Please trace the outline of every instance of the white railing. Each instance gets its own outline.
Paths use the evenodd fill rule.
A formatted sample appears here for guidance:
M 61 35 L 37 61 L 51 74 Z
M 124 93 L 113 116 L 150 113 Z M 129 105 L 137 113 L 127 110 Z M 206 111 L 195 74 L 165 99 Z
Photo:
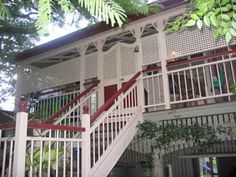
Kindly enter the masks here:
M 1 137 L 0 139 L 1 145 L 0 149 L 3 155 L 1 165 L 1 176 L 12 176 L 23 177 L 26 175 L 31 177 L 35 176 L 44 177 L 57 176 L 98 177 L 103 176 L 107 176 L 137 132 L 136 128 L 138 121 L 142 121 L 142 105 L 140 101 L 141 80 L 139 72 L 129 81 L 106 103 L 91 117 L 91 124 L 88 108 L 84 106 L 84 112 L 81 118 L 81 127 L 61 125 L 50 125 L 45 123 L 33 122 L 28 122 L 28 114 L 24 112 L 17 113 L 16 123 L 4 125 L 0 125 L 0 131 Z M 11 128 L 14 130 L 13 135 L 8 133 L 12 138 L 2 138 L 2 130 Z M 81 99 L 81 105 L 89 104 L 90 96 L 85 99 Z M 46 134 L 42 135 L 41 130 L 45 130 Z M 58 120 L 58 124 L 63 120 Z M 26 131 L 29 129 L 34 131 Z
M 47 118 L 51 116 L 61 109 L 64 106 L 68 103 L 73 99 L 77 97 L 80 93 L 80 91 L 73 91 L 73 92 L 58 94 L 60 95 L 53 95 L 53 92 L 51 95 L 49 94 L 41 96 L 38 99 L 32 106 L 30 109 L 31 112 L 36 114 L 37 118 L 39 118 L 42 120 L 47 120 Z
M 4 133 L 7 133 L 8 130 L 0 130 L 0 176 L 3 177 L 11 177 L 12 175 L 13 164 L 14 146 L 14 138 L 9 137 Z M 10 131 L 12 131 L 11 129 Z M 4 134 L 6 135 L 3 135 Z
M 70 138 L 57 138 L 57 136 L 52 136 L 48 137 L 27 137 L 27 142 L 26 161 L 25 170 L 29 177 L 36 176 L 49 176 L 54 175 L 55 177 L 62 176 L 80 176 L 81 170 L 81 156 L 82 140 L 77 138 L 74 139 Z M 65 135 L 68 133 L 64 132 L 62 133 Z
M 44 122 L 49 123 L 64 125 L 68 125 L 79 126 L 80 124 L 80 120 L 79 120 L 82 108 L 81 106 L 86 105 L 90 106 L 91 107 L 90 112 L 92 115 L 97 109 L 97 89 L 96 89 L 99 83 L 99 81 L 96 81 L 93 83 L 79 95 L 71 100 L 59 110 L 54 114 L 49 117 L 49 118 Z
M 222 102 L 225 100 L 230 101 L 232 95 L 230 88 L 231 85 L 236 82 L 236 57 L 231 57 L 231 52 L 226 52 L 221 54 L 217 54 L 210 56 L 194 58 L 190 60 L 188 60 L 173 62 L 167 65 L 167 75 L 168 81 L 162 81 L 162 69 L 157 67 L 153 69 L 149 70 L 143 72 L 144 100 L 146 111 L 155 111 L 159 110 L 164 109 L 164 105 L 172 105 L 181 103 L 184 106 L 193 106 L 201 104 L 208 104 L 218 102 Z M 165 102 L 164 97 L 163 82 L 167 82 L 169 89 L 169 101 Z
M 150 74 L 147 74 L 143 76 L 144 94 L 144 100 L 145 108 L 153 107 L 154 108 L 159 106 L 163 106 L 164 104 L 163 88 L 162 73 L 156 73 L 150 72 Z
M 91 115 L 95 113 L 98 107 L 97 106 L 97 99 L 96 101 L 97 96 L 97 92 L 96 90 L 92 90 L 94 91 L 90 92 L 77 103 L 68 109 L 69 110 L 64 112 L 66 113 L 59 116 L 58 116 L 55 122 L 53 122 L 53 124 L 58 125 L 62 125 L 77 126 L 81 126 L 80 116 L 82 111 L 83 106 L 88 106 L 92 109 L 89 109 L 89 114 Z
M 139 74 L 132 79 L 123 87 L 119 90 L 117 95 L 112 98 L 104 105 L 98 110 L 97 114 L 95 113 L 91 118 L 92 125 L 90 129 L 88 137 L 89 137 L 91 144 L 90 143 L 91 154 L 90 159 L 91 163 L 89 166 L 91 167 L 90 176 L 93 177 L 100 175 L 106 176 L 116 163 L 132 139 L 136 132 L 136 126 L 138 122 L 142 116 L 142 108 L 139 99 L 140 88 L 139 88 L 141 80 L 140 79 L 136 80 Z M 103 169 L 101 169 L 101 164 L 106 160 L 107 166 Z M 120 143 L 119 145 L 119 141 L 121 138 L 126 138 L 127 140 Z M 111 151 L 115 149 L 117 147 L 117 151 L 112 153 Z M 109 157 L 113 159 L 109 162 Z M 128 134 L 123 134 L 126 132 Z M 102 113 L 100 112 L 102 109 Z
M 67 126 L 49 125 L 40 123 L 36 123 L 28 122 L 28 114 L 23 112 L 17 113 L 16 123 L 10 124 L 0 125 L 1 128 L 0 133 L 1 134 L 0 141 L 0 159 L 0 173 L 1 177 L 10 177 L 12 176 L 23 177 L 26 175 L 30 177 L 36 176 L 43 177 L 56 176 L 54 177 L 65 176 L 74 176 L 81 177 L 82 171 L 82 150 L 83 140 L 81 134 L 85 129 L 78 127 Z M 35 136 L 33 132 L 37 130 L 37 131 L 41 132 L 41 129 L 48 129 L 48 132 L 47 136 Z M 70 137 L 71 132 L 80 132 L 80 135 L 75 138 Z M 7 131 L 11 131 L 14 130 L 13 136 L 9 137 Z M 8 130 L 10 128 L 13 130 Z M 32 131 L 27 131 L 27 129 Z
M 171 104 L 208 99 L 220 97 L 226 97 L 230 100 L 231 93 L 230 88 L 231 84 L 235 83 L 236 71 L 235 65 L 236 63 L 236 58 L 229 58 L 225 59 L 223 57 L 219 60 L 215 61 L 211 61 L 203 60 L 202 64 L 194 65 L 190 64 L 189 66 L 182 68 L 168 71 L 169 82 L 170 92 L 170 102 Z

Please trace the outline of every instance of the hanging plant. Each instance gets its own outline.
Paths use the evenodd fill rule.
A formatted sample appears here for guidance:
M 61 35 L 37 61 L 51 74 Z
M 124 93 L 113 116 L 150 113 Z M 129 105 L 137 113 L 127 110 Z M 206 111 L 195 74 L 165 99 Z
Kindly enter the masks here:
M 168 33 L 175 32 L 194 27 L 196 27 L 200 30 L 204 28 L 205 27 L 213 29 L 214 40 L 215 39 L 216 40 L 221 37 L 224 37 L 227 43 L 231 41 L 233 37 L 236 37 L 236 0 L 194 0 L 189 3 L 189 6 L 186 13 L 174 19 L 166 24 L 165 28 L 165 32 Z

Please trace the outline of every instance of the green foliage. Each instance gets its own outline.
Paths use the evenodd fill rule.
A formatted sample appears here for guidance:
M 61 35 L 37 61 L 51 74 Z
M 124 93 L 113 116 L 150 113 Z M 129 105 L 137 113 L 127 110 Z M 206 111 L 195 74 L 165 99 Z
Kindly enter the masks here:
M 9 10 L 8 9 L 2 1 L 0 1 L 0 19 L 5 18 L 9 16 Z
M 220 140 L 217 135 L 221 134 L 225 132 L 225 129 L 220 126 L 216 127 L 216 128 L 212 126 L 204 124 L 205 125 L 200 125 L 196 123 L 192 125 L 180 124 L 179 125 L 172 123 L 167 124 L 159 125 L 155 122 L 149 121 L 144 121 L 144 122 L 138 125 L 139 131 L 140 129 L 139 138 L 144 139 L 149 139 L 153 140 L 152 149 L 155 149 L 168 151 L 173 143 L 192 143 L 200 147 L 204 150 L 205 149 L 212 146 L 214 144 L 219 142 Z
M 166 25 L 165 30 L 167 33 L 174 32 L 191 28 L 196 26 L 200 31 L 203 27 L 212 28 L 214 32 L 214 37 L 216 40 L 221 37 L 224 37 L 227 43 L 229 43 L 232 39 L 232 37 L 236 36 L 236 12 L 235 14 L 236 8 L 236 4 L 235 0 L 194 0 L 189 4 L 190 6 L 187 12 L 181 16 L 176 18 L 172 21 L 168 22 Z
M 106 23 L 110 23 L 112 27 L 116 23 L 120 26 L 122 25 L 126 17 L 125 11 L 124 11 L 122 7 L 115 2 L 114 1 L 98 0 L 93 1 L 83 0 L 78 0 L 78 4 L 80 7 L 84 7 L 90 14 L 91 15 L 96 17 L 99 19 L 106 21 Z M 40 33 L 44 34 L 45 32 L 45 26 L 49 24 L 51 22 L 52 14 L 52 10 L 54 6 L 52 0 L 39 0 L 39 6 L 38 4 L 39 9 L 37 25 L 37 29 L 38 29 Z M 57 2 L 59 3 L 61 8 L 64 13 L 74 13 L 75 8 L 72 3 L 68 0 L 61 0 Z
M 39 172 L 40 157 L 40 153 L 42 153 L 42 162 L 41 160 L 42 167 L 42 171 L 43 173 L 47 172 L 48 167 L 48 163 L 50 159 L 50 166 L 51 170 L 56 170 L 56 160 L 58 156 L 58 160 L 63 154 L 63 148 L 58 148 L 58 150 L 53 148 L 53 146 L 52 144 L 49 148 L 49 143 L 47 142 L 45 142 L 41 151 L 39 147 L 34 147 L 33 156 L 32 155 L 33 160 L 31 162 L 31 157 L 29 151 L 26 155 L 26 159 L 25 170 L 27 171 L 31 170 L 30 169 L 31 166 L 35 175 Z M 50 158 L 49 160 L 49 156 L 50 154 Z M 50 147 L 50 152 L 49 150 Z
M 236 83 L 234 83 L 230 85 L 230 91 L 234 94 L 236 94 Z

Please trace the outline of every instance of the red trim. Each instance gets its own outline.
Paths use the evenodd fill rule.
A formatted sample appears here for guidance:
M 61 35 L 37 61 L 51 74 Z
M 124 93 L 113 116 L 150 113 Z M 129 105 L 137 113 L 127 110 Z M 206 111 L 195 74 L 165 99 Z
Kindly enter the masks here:
M 169 68 L 181 65 L 190 63 L 199 61 L 211 59 L 225 55 L 228 55 L 233 53 L 236 52 L 236 49 L 234 49 L 230 51 L 225 51 L 220 53 L 204 56 L 196 57 L 189 60 L 177 61 L 173 61 L 168 63 L 167 66 Z
M 42 123 L 29 122 L 28 124 L 28 128 L 45 129 L 57 130 L 68 131 L 75 131 L 84 132 L 85 130 L 85 128 L 81 127 L 66 126 L 58 125 L 53 125 Z M 0 124 L 0 128 L 1 130 L 14 129 L 16 128 L 16 123 L 9 123 L 7 124 Z
M 28 128 L 37 129 L 46 129 L 57 130 L 68 131 L 72 131 L 85 132 L 85 128 L 81 127 L 66 126 L 60 125 L 53 125 L 42 123 L 29 122 L 28 124 Z
M 70 102 L 60 109 L 60 110 L 50 117 L 49 117 L 47 121 L 44 122 L 47 124 L 48 124 L 52 121 L 56 119 L 60 114 L 64 112 L 64 111 L 75 103 L 85 95 L 90 92 L 93 88 L 97 86 L 100 82 L 98 79 L 96 82 L 95 82 L 89 87 L 79 95 L 75 98 L 70 101 Z
M 39 93 L 43 91 L 39 91 L 39 92 L 38 96 L 36 93 L 37 97 L 38 97 L 49 94 L 58 92 L 63 91 L 65 91 L 71 89 L 76 89 L 80 87 L 77 86 L 70 86 L 72 87 L 67 87 L 59 89 L 55 89 L 55 90 L 42 93 Z M 76 90 L 74 91 L 78 91 L 80 90 Z
M 91 123 L 95 121 L 102 113 L 114 103 L 115 99 L 117 99 L 120 94 L 126 91 L 135 83 L 137 78 L 140 76 L 141 72 L 140 71 L 134 75 L 129 81 L 125 83 L 123 87 L 118 90 L 111 98 L 96 111 L 91 117 Z
M 159 71 L 161 68 L 161 66 L 153 66 L 146 69 L 143 69 L 142 72 L 145 73 L 155 71 Z
M 0 129 L 4 130 L 9 129 L 15 129 L 16 123 L 7 123 L 5 124 L 0 124 Z

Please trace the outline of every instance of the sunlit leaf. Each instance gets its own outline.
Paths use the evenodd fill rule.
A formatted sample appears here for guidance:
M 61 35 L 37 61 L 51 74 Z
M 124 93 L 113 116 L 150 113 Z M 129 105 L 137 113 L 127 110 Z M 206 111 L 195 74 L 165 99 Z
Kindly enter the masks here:
M 228 44 L 232 38 L 232 36 L 230 32 L 227 32 L 225 36 L 225 39 L 227 43 Z
M 203 19 L 206 26 L 210 27 L 210 19 L 206 16 L 205 15 Z
M 195 25 L 196 23 L 196 21 L 191 19 L 192 20 L 190 20 L 184 25 L 187 27 L 191 27 Z
M 197 22 L 197 27 L 200 29 L 202 29 L 203 23 L 201 22 L 203 21 L 199 19 Z

